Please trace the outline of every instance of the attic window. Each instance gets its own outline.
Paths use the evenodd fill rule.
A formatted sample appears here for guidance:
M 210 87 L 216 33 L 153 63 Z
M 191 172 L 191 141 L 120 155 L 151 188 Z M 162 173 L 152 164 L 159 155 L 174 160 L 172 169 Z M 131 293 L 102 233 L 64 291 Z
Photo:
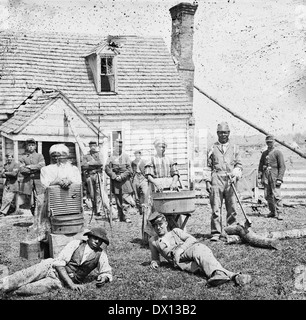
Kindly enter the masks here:
M 114 92 L 116 91 L 115 80 L 115 60 L 114 56 L 105 56 L 100 58 L 100 91 L 103 92 Z

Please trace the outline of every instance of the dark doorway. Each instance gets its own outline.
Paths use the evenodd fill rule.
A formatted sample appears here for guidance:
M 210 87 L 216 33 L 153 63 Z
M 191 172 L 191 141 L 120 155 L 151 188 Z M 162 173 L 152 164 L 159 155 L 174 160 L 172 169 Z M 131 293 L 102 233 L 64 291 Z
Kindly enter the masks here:
M 48 165 L 50 164 L 50 160 L 49 149 L 50 149 L 52 145 L 60 143 L 62 143 L 64 142 L 42 142 L 42 153 L 44 157 L 46 165 Z M 68 142 L 69 143 L 63 143 L 70 149 L 69 150 L 72 164 L 76 165 L 75 152 L 75 148 L 74 143 Z

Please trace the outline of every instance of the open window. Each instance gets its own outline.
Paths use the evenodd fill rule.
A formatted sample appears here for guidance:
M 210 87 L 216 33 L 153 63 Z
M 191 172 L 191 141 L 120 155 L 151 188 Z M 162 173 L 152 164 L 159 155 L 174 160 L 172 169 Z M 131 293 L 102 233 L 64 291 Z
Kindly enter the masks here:
M 101 57 L 100 58 L 100 91 L 103 92 L 114 92 L 116 91 L 115 74 L 115 60 L 114 56 L 103 56 Z

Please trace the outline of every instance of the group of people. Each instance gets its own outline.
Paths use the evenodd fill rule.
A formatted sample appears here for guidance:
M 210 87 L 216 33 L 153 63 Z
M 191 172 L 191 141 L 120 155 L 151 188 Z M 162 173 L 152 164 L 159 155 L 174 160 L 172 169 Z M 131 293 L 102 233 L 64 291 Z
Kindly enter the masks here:
M 82 283 L 87 275 L 94 269 L 98 269 L 97 288 L 113 280 L 112 271 L 105 251 L 101 245 L 110 245 L 105 229 L 97 227 L 85 233 L 88 237 L 87 241 L 72 240 L 55 259 L 47 259 L 29 268 L 19 271 L 0 280 L 0 292 L 14 291 L 20 294 L 34 294 L 47 292 L 51 289 L 66 287 L 81 292 L 85 289 Z M 106 160 L 105 171 L 111 182 L 111 190 L 116 200 L 119 221 L 130 222 L 128 210 L 130 206 L 137 205 L 141 214 L 144 205 L 149 202 L 150 192 L 177 189 L 180 182 L 180 175 L 175 162 L 164 154 L 167 146 L 164 139 L 157 139 L 154 143 L 156 154 L 145 161 L 141 157 L 141 150 L 135 150 L 135 160 L 130 161 L 128 156 L 122 152 L 122 141 L 117 139 L 113 154 Z M 250 283 L 252 279 L 250 275 L 225 269 L 207 246 L 180 228 L 169 228 L 167 216 L 155 210 L 154 205 L 146 223 L 155 231 L 150 235 L 149 246 L 151 254 L 150 268 L 156 270 L 160 265 L 161 256 L 178 269 L 193 273 L 202 272 L 206 278 L 208 286 L 217 286 L 230 281 L 240 286 Z M 226 210 L 226 225 L 236 224 L 235 196 L 231 183 L 236 184 L 241 177 L 243 168 L 238 147 L 229 141 L 230 130 L 227 122 L 221 122 L 217 128 L 218 141 L 208 151 L 207 166 L 210 171 L 205 173 L 206 189 L 209 194 L 212 211 L 211 222 L 211 241 L 219 241 L 222 236 L 221 210 L 224 198 Z M 268 135 L 265 140 L 268 147 L 261 157 L 258 170 L 270 211 L 268 217 L 280 219 L 281 207 L 280 187 L 286 170 L 282 153 L 274 147 L 274 137 Z M 39 155 L 22 157 L 24 170 L 34 177 L 38 166 L 41 171 L 41 182 L 43 186 L 58 184 L 67 189 L 72 182 L 81 183 L 80 174 L 67 160 L 69 152 L 64 145 L 56 145 L 49 150 L 53 164 L 44 167 L 43 161 L 33 164 L 30 159 L 39 159 Z M 92 142 L 89 154 L 83 160 L 82 167 L 86 172 L 86 182 L 92 197 L 95 201 L 95 210 L 97 214 L 101 208 L 99 201 L 101 182 L 101 175 L 104 166 L 97 154 L 96 143 Z M 9 161 L 5 166 L 10 169 L 14 178 L 19 170 Z M 60 158 L 64 163 L 68 168 L 58 165 Z M 37 191 L 38 187 L 35 183 L 33 188 Z M 61 176 L 64 170 L 66 177 Z

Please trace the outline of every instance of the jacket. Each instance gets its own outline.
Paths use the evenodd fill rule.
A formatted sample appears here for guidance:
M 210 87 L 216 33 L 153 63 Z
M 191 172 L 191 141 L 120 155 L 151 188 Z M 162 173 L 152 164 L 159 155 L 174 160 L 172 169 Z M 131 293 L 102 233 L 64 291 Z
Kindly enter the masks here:
M 20 192 L 24 194 L 31 195 L 34 185 L 38 195 L 44 193 L 44 189 L 40 181 L 40 169 L 45 166 L 45 161 L 43 155 L 35 151 L 32 153 L 27 153 L 22 156 L 19 161 L 20 163 L 20 182 Z
M 123 194 L 129 194 L 133 192 L 133 188 L 130 180 L 133 174 L 132 168 L 131 167 L 131 163 L 128 155 L 122 153 L 120 156 L 110 156 L 107 161 L 105 166 L 105 170 L 106 174 L 110 177 L 112 186 L 112 193 L 118 194 L 122 191 Z M 115 180 L 117 176 L 121 176 L 121 181 Z
M 211 175 L 207 174 L 204 178 L 205 181 L 211 181 L 211 178 L 213 175 L 226 174 L 226 172 L 231 173 L 234 168 L 238 167 L 242 169 L 242 163 L 239 151 L 239 147 L 235 145 L 230 142 L 229 141 L 227 149 L 224 153 L 221 146 L 222 146 L 219 142 L 215 142 L 208 152 L 207 162 L 207 166 L 210 170 Z
M 283 183 L 283 179 L 285 172 L 286 168 L 284 159 L 283 155 L 281 151 L 276 149 L 271 149 L 273 150 L 266 150 L 262 153 L 259 164 L 258 170 L 258 174 L 262 179 L 262 183 L 268 183 L 268 173 L 270 170 L 272 178 L 272 179 L 274 183 L 278 180 L 282 181 Z
M 86 243 L 86 241 L 82 241 L 78 248 L 75 250 L 73 254 L 71 259 L 65 267 L 68 274 L 73 274 L 73 280 L 78 283 L 81 283 L 89 273 L 97 267 L 98 263 L 102 250 L 101 248 L 98 248 L 98 250 L 90 256 L 90 259 L 85 261 L 81 264 L 82 257 L 85 249 Z

